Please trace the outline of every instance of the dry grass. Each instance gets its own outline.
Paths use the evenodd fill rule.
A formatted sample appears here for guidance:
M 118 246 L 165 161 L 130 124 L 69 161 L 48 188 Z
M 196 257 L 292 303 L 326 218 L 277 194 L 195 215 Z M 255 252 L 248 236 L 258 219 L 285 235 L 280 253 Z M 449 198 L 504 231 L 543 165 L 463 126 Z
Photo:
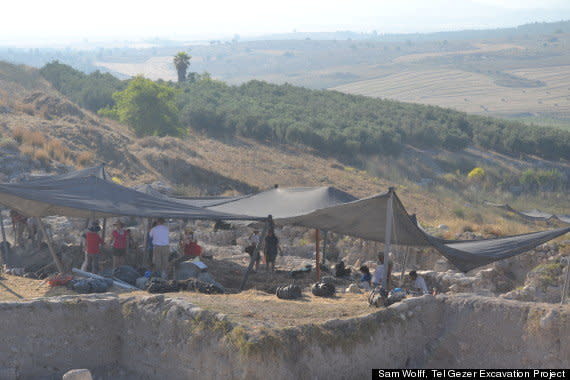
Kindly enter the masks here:
M 77 294 L 65 287 L 50 287 L 47 282 L 15 276 L 7 275 L 2 275 L 4 279 L 0 279 L 0 301 L 17 301 L 40 297 L 48 297 L 72 294 Z
M 61 140 L 57 139 L 50 139 L 47 143 L 45 147 L 50 157 L 55 160 L 62 162 L 66 161 L 68 157 L 69 153 L 69 149 L 63 144 Z
M 368 307 L 365 294 L 340 294 L 331 298 L 316 297 L 306 291 L 303 298 L 296 300 L 281 300 L 274 295 L 254 290 L 250 290 L 238 294 L 226 295 L 208 295 L 191 292 L 183 292 L 172 295 L 177 298 L 182 298 L 208 310 L 224 314 L 232 320 L 249 326 L 274 328 L 281 327 L 297 326 L 310 323 L 317 323 L 332 319 L 344 319 L 368 314 L 378 310 Z
M 81 166 L 88 166 L 93 165 L 93 161 L 95 157 L 95 153 L 88 151 L 82 151 L 77 155 L 75 159 L 76 163 L 80 165 Z
M 35 153 L 36 149 L 32 146 L 28 145 L 21 145 L 20 147 L 20 151 L 21 153 L 30 157 L 33 157 Z
M 17 127 L 12 128 L 12 136 L 20 145 L 23 141 L 24 135 L 27 131 L 27 129 L 19 126 Z
M 33 158 L 41 162 L 44 166 L 48 164 L 50 160 L 50 156 L 49 152 L 45 149 L 41 148 L 42 149 L 36 149 L 34 152 Z

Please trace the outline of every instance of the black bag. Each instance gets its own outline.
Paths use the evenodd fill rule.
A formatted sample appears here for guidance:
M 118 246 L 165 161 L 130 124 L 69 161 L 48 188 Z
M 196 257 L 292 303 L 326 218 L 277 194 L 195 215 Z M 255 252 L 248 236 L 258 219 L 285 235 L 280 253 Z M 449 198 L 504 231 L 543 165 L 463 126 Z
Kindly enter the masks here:
M 294 299 L 301 298 L 302 296 L 302 291 L 300 286 L 291 284 L 291 285 L 277 287 L 276 292 L 276 296 L 281 299 Z
M 113 276 L 119 279 L 120 280 L 132 285 L 136 285 L 136 280 L 140 277 L 140 273 L 132 267 L 128 265 L 122 265 L 124 266 L 117 267 L 113 272 Z
M 179 285 L 177 281 L 173 280 L 165 280 L 161 278 L 151 278 L 148 283 L 147 290 L 150 293 L 158 293 L 179 292 Z
M 324 282 L 321 281 L 312 285 L 312 294 L 319 297 L 331 297 L 335 294 L 336 290 L 335 286 L 333 284 Z
M 182 290 L 195 291 L 206 294 L 222 294 L 226 291 L 219 286 L 215 284 L 209 283 L 193 278 L 188 278 L 190 279 L 178 281 L 179 287 Z
M 388 293 L 385 289 L 381 287 L 377 287 L 370 292 L 368 296 L 368 302 L 370 306 L 380 307 L 381 306 L 387 306 L 388 300 Z

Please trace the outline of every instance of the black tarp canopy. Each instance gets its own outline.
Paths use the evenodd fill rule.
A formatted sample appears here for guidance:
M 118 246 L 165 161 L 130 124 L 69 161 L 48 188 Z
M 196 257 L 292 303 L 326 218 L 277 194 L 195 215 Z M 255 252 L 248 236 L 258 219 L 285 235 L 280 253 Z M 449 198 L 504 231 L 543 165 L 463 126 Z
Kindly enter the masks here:
M 75 176 L 63 179 L 57 178 L 37 180 L 29 183 L 13 184 L 0 184 L 0 203 L 25 215 L 39 217 L 54 215 L 91 218 L 123 216 L 180 218 L 187 219 L 230 220 L 254 220 L 259 219 L 254 217 L 219 212 L 151 196 L 100 178 L 93 175 L 83 177 Z

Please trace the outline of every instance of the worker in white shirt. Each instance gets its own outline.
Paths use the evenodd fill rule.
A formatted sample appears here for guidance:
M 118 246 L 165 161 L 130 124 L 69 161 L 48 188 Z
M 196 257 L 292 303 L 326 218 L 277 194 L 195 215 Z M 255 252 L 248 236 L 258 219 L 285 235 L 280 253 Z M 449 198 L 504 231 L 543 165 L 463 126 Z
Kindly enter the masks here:
M 425 280 L 422 276 L 418 275 L 416 271 L 410 271 L 409 275 L 410 277 L 413 282 L 412 287 L 412 291 L 417 293 L 424 294 L 429 294 L 429 291 L 426 284 Z
M 378 266 L 377 266 L 372 279 L 372 285 L 375 287 L 382 286 L 384 276 L 386 272 L 384 262 L 384 252 L 379 252 L 378 255 Z M 393 267 L 393 263 L 389 258 L 389 262 L 387 268 L 388 289 L 390 289 L 390 279 Z
M 157 220 L 157 225 L 150 230 L 149 235 L 152 239 L 153 245 L 153 255 L 152 259 L 154 267 L 154 270 L 161 272 L 162 279 L 168 277 L 170 249 L 169 246 L 169 231 L 168 226 L 165 225 L 165 221 L 162 217 Z

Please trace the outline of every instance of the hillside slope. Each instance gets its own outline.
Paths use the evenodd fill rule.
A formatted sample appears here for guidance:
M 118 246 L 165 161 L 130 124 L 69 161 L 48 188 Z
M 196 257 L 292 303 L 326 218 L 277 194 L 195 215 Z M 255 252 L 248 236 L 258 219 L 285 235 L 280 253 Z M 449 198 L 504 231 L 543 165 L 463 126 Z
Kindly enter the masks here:
M 322 157 L 305 148 L 283 145 L 275 146 L 263 144 L 246 138 L 233 138 L 226 141 L 217 140 L 197 133 L 190 133 L 186 138 L 162 137 L 137 138 L 125 126 L 99 117 L 79 107 L 52 90 L 49 85 L 27 68 L 2 65 L 0 69 L 0 87 L 3 91 L 0 97 L 0 120 L 1 150 L 0 169 L 6 181 L 26 171 L 67 170 L 73 167 L 90 166 L 106 161 L 110 173 L 128 185 L 152 182 L 158 180 L 171 184 L 181 193 L 199 195 L 211 195 L 236 192 L 245 193 L 279 184 L 283 186 L 315 186 L 332 185 L 361 197 L 385 191 L 390 186 L 395 186 L 410 213 L 416 213 L 425 225 L 446 223 L 459 233 L 473 215 L 481 227 L 507 234 L 537 228 L 507 219 L 497 211 L 474 208 L 464 216 L 458 216 L 455 210 L 463 205 L 463 201 L 455 198 L 442 197 L 412 184 L 400 185 L 346 165 L 334 159 Z M 420 154 L 400 165 L 419 165 L 425 161 L 425 155 Z M 12 80 L 13 72 L 24 77 L 31 72 L 33 79 L 30 83 Z M 391 166 L 390 161 L 383 164 Z

